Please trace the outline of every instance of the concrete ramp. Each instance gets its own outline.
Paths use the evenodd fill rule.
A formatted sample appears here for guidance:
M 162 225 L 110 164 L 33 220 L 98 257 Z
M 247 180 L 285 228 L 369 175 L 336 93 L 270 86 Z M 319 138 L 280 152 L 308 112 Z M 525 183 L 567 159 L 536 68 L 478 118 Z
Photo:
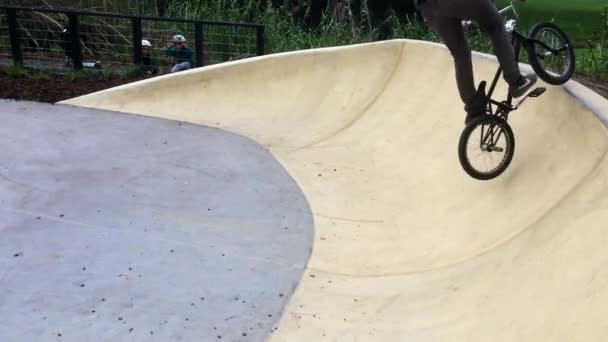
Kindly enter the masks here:
M 215 127 L 249 137 L 266 147 L 302 188 L 314 216 L 315 239 L 312 254 L 302 279 L 269 341 L 601 341 L 608 335 L 606 320 L 608 304 L 608 160 L 608 134 L 600 119 L 608 112 L 607 101 L 573 81 L 562 87 L 549 86 L 544 96 L 529 100 L 509 121 L 515 131 L 516 147 L 513 163 L 501 177 L 484 183 L 467 176 L 458 162 L 457 147 L 465 116 L 456 90 L 451 56 L 442 45 L 402 40 L 280 54 L 164 76 L 69 100 L 64 104 L 158 117 Z M 491 79 L 498 65 L 493 57 L 478 54 L 474 57 L 476 80 Z M 505 94 L 506 88 L 501 84 L 497 96 Z

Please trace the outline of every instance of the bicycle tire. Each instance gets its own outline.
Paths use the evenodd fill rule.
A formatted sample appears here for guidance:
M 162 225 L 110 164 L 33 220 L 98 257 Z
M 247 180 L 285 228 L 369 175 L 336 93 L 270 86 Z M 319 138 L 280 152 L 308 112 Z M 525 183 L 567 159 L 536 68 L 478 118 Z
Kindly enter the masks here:
M 459 142 L 458 152 L 460 162 L 465 172 L 472 177 L 478 180 L 490 180 L 495 178 L 502 174 L 508 167 L 511 162 L 514 155 L 515 141 L 513 132 L 509 124 L 503 119 L 493 115 L 483 115 L 471 121 L 465 128 L 461 134 Z M 481 125 L 486 125 L 490 127 L 496 126 L 500 128 L 506 138 L 507 143 L 505 156 L 503 157 L 498 166 L 488 172 L 481 171 L 471 164 L 467 148 L 473 132 Z M 484 153 L 494 153 L 485 150 Z M 480 138 L 480 146 L 481 144 L 481 136 Z
M 564 71 L 555 75 L 554 75 L 548 71 L 542 60 L 543 58 L 537 52 L 537 47 L 541 47 L 538 43 L 532 42 L 527 46 L 527 51 L 529 63 L 540 78 L 547 83 L 553 85 L 560 85 L 566 83 L 572 76 L 575 70 L 575 65 L 576 61 L 573 47 L 568 37 L 559 27 L 554 24 L 546 22 L 542 22 L 533 26 L 529 33 L 528 38 L 539 40 L 539 35 L 544 31 L 550 33 L 560 41 L 561 46 L 567 46 L 565 54 L 567 58 L 567 66 Z

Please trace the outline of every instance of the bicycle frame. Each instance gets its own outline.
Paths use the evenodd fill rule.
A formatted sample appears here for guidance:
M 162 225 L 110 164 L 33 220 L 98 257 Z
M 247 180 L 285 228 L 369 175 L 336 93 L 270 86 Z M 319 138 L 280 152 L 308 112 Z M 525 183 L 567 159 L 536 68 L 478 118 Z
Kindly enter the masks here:
M 497 71 L 492 82 L 489 90 L 487 95 L 489 102 L 489 112 L 496 115 L 503 116 L 504 119 L 507 119 L 509 112 L 516 109 L 512 105 L 513 98 L 509 93 L 506 101 L 499 102 L 491 98 L 496 88 L 498 82 L 503 71 L 501 66 L 499 66 Z M 527 45 L 531 40 L 521 34 L 515 30 L 513 30 L 512 35 L 512 44 L 514 47 L 514 52 L 516 60 L 519 61 L 519 57 L 521 53 L 521 49 L 522 45 Z M 492 108 L 492 104 L 503 110 L 503 113 L 497 110 L 496 109 L 496 113 Z
M 546 87 L 538 87 L 518 98 L 513 98 L 509 90 L 505 100 L 499 101 L 492 99 L 504 69 L 499 65 L 486 96 L 486 113 L 471 121 L 465 120 L 465 128 L 460 137 L 458 152 L 460 161 L 465 171 L 475 179 L 486 180 L 494 178 L 501 174 L 509 166 L 514 154 L 514 142 L 515 138 L 511 127 L 507 122 L 510 113 L 520 107 L 526 99 L 539 97 L 546 91 Z M 550 84 L 563 84 L 565 76 L 571 76 L 574 64 L 567 64 L 567 73 L 559 79 L 548 73 L 546 58 L 552 55 L 559 55 L 562 51 L 567 50 L 569 63 L 574 61 L 571 46 L 553 48 L 538 39 L 545 39 L 543 32 L 547 32 L 558 37 L 561 42 L 569 43 L 563 32 L 555 24 L 541 23 L 535 25 L 528 36 L 524 36 L 516 30 L 517 19 L 509 19 L 504 25 L 506 31 L 510 37 L 516 63 L 519 63 L 522 48 L 526 50 L 530 64 L 539 77 Z M 483 152 L 492 153 L 496 152 L 505 154 L 496 156 L 501 158 L 493 169 L 480 169 L 471 163 L 469 151 L 472 142 Z M 498 11 L 502 14 L 512 9 L 516 17 L 519 18 L 512 1 L 511 6 Z M 496 160 L 494 156 L 484 155 Z M 506 142 L 501 143 L 503 136 Z M 485 85 L 485 81 L 480 85 Z M 479 128 L 481 132 L 476 132 Z
M 526 48 L 531 44 L 538 44 L 553 54 L 557 54 L 569 48 L 569 44 L 558 49 L 554 49 L 543 42 L 536 39 L 529 38 L 519 33 L 515 28 L 516 20 L 511 20 L 506 23 L 507 32 L 510 33 L 516 61 L 519 61 L 522 47 Z M 491 98 L 494 92 L 499 79 L 503 71 L 501 67 L 499 66 L 491 85 L 487 95 L 488 101 L 488 108 L 489 114 L 497 115 L 506 120 L 510 112 L 518 108 L 513 106 L 513 98 L 509 93 L 506 101 L 499 102 Z M 513 3 L 511 5 L 499 11 L 502 14 L 510 10 L 514 12 L 517 18 L 518 15 L 513 6 Z M 493 110 L 492 105 L 497 106 L 497 111 Z

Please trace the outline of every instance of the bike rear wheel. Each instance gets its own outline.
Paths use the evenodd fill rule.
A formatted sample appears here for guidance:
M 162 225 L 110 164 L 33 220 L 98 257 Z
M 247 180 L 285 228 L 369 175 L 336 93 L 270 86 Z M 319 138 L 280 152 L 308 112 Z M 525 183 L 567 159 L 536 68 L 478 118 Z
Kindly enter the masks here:
M 512 129 L 506 121 L 494 115 L 483 115 L 473 120 L 466 126 L 461 135 L 458 149 L 460 162 L 465 172 L 475 179 L 482 180 L 489 180 L 497 177 L 505 171 L 509 165 L 514 155 L 515 141 Z
M 574 50 L 570 41 L 565 33 L 553 23 L 537 23 L 530 31 L 528 38 L 539 41 L 547 45 L 550 49 L 535 41 L 530 42 L 527 47 L 528 57 L 530 64 L 538 76 L 543 80 L 549 84 L 556 85 L 560 85 L 568 81 L 573 75 L 575 68 L 575 57 Z

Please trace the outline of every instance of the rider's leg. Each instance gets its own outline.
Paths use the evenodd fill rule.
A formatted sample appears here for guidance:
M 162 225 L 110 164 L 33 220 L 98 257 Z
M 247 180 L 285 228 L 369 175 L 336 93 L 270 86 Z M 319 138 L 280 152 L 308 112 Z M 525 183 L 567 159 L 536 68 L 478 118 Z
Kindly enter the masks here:
M 467 4 L 474 7 L 474 11 L 471 11 L 471 19 L 477 22 L 483 30 L 489 34 L 494 48 L 495 53 L 503 70 L 503 77 L 510 86 L 511 92 L 515 97 L 519 97 L 533 85 L 536 81 L 535 74 L 527 75 L 522 75 L 516 60 L 515 53 L 508 34 L 506 31 L 504 20 L 493 3 L 488 0 L 467 0 Z
M 504 20 L 494 5 L 490 0 L 428 0 L 428 4 L 425 4 L 421 9 L 424 16 L 424 11 L 431 12 L 434 17 L 445 17 L 472 20 L 478 23 L 489 34 L 493 44 L 494 50 L 503 70 L 503 76 L 505 80 L 510 86 L 511 93 L 516 97 L 523 95 L 534 83 L 537 80 L 534 74 L 522 76 L 518 65 L 515 59 L 513 48 L 508 35 L 504 26 Z
M 460 19 L 434 15 L 434 11 L 422 6 L 421 11 L 427 23 L 441 38 L 444 43 L 448 48 L 453 58 L 455 66 L 456 79 L 460 96 L 465 106 L 465 110 L 467 114 L 466 122 L 485 111 L 486 105 L 486 99 L 485 88 L 476 89 L 474 82 L 470 47 L 462 29 L 461 23 Z
M 460 20 L 455 18 L 439 17 L 428 17 L 427 22 L 440 37 L 443 42 L 447 47 L 452 55 L 455 66 L 456 79 L 460 96 L 463 102 L 467 103 L 476 92 L 473 76 L 473 72 L 471 56 L 471 50 L 462 30 Z

